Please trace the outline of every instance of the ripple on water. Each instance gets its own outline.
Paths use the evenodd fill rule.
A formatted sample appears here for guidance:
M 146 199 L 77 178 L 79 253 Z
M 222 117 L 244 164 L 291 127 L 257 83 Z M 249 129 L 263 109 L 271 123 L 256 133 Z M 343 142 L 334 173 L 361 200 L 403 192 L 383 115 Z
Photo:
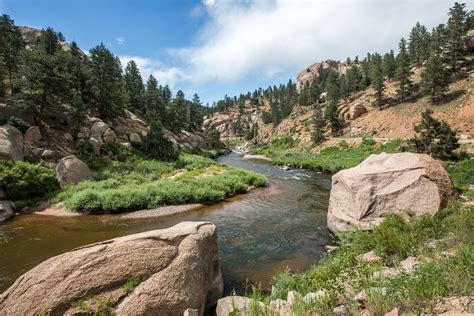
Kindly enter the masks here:
M 303 270 L 317 262 L 324 252 L 324 245 L 330 240 L 326 226 L 326 213 L 328 202 L 330 183 L 330 176 L 299 170 L 285 171 L 265 163 L 239 160 L 239 155 L 231 154 L 219 159 L 220 161 L 236 167 L 241 167 L 265 174 L 269 180 L 270 186 L 264 189 L 256 189 L 246 194 L 234 197 L 222 203 L 204 207 L 186 214 L 171 216 L 167 218 L 121 219 L 121 215 L 115 216 L 107 215 L 64 218 L 43 216 L 32 214 L 20 216 L 0 227 L 0 252 L 2 256 L 0 263 L 0 293 L 10 285 L 17 277 L 42 261 L 82 245 L 143 231 L 168 227 L 185 220 L 214 222 L 218 228 L 219 244 L 219 256 L 227 293 L 247 281 L 268 286 L 270 280 L 273 275 L 288 268 L 294 271 Z

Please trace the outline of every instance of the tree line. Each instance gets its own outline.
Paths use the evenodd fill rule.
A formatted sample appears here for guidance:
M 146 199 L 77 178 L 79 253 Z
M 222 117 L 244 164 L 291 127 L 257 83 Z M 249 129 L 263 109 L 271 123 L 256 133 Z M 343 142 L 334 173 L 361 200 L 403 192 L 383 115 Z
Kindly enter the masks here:
M 333 134 L 337 134 L 343 126 L 343 122 L 338 114 L 339 100 L 347 100 L 356 93 L 372 86 L 375 91 L 376 103 L 381 108 L 389 103 L 402 102 L 423 95 L 429 96 L 433 103 L 443 101 L 449 85 L 459 74 L 463 59 L 467 53 L 464 47 L 464 38 L 469 30 L 474 27 L 474 17 L 472 12 L 468 12 L 465 4 L 456 2 L 449 10 L 447 23 L 438 25 L 430 31 L 423 25 L 418 22 L 411 30 L 407 39 L 401 38 L 398 47 L 398 54 L 393 49 L 383 54 L 377 53 L 368 53 L 362 60 L 357 56 L 352 59 L 348 57 L 345 63 L 347 70 L 343 73 L 339 73 L 330 68 L 324 70 L 318 78 L 305 84 L 298 94 L 296 90 L 296 86 L 291 80 L 285 85 L 274 86 L 263 90 L 262 88 L 233 98 L 226 96 L 213 104 L 211 112 L 227 112 L 230 107 L 237 106 L 241 108 L 246 100 L 259 109 L 265 99 L 270 105 L 270 111 L 261 113 L 264 123 L 271 123 L 276 126 L 291 113 L 294 105 L 311 106 L 315 108 L 313 120 L 316 128 L 314 139 L 317 143 L 323 141 L 326 127 L 329 126 Z M 396 81 L 397 89 L 397 100 L 388 100 L 385 95 L 386 83 Z M 412 83 L 413 68 L 422 68 L 421 75 L 421 81 L 419 85 Z
M 207 108 L 203 106 L 198 95 L 194 94 L 192 100 L 186 99 L 183 91 L 179 90 L 174 97 L 168 85 L 159 85 L 157 79 L 152 75 L 144 82 L 136 63 L 131 59 L 123 69 L 119 58 L 112 53 L 104 44 L 100 44 L 90 50 L 88 54 L 83 53 L 74 41 L 65 47 L 66 40 L 62 34 L 50 28 L 43 29 L 35 45 L 26 46 L 20 31 L 9 16 L 4 14 L 0 18 L 0 97 L 5 97 L 20 107 L 26 108 L 33 113 L 36 125 L 42 126 L 42 121 L 47 113 L 59 113 L 65 106 L 70 107 L 75 117 L 80 117 L 87 113 L 108 119 L 122 115 L 125 109 L 142 114 L 148 122 L 159 122 L 168 129 L 178 132 L 182 130 L 192 131 L 201 130 L 203 117 L 207 112 Z

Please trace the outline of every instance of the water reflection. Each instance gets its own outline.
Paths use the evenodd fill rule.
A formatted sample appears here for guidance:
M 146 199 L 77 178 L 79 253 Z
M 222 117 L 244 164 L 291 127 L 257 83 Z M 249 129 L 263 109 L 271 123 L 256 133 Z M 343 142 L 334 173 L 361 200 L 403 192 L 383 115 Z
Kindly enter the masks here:
M 271 276 L 287 267 L 293 270 L 304 270 L 317 261 L 323 253 L 329 237 L 326 227 L 326 215 L 330 185 L 330 176 L 301 170 L 284 171 L 267 163 L 241 160 L 239 154 L 233 153 L 220 158 L 220 162 L 266 174 L 271 187 L 263 189 L 257 189 L 247 194 L 232 198 L 225 202 L 199 209 L 185 215 L 178 215 L 163 219 L 150 218 L 146 219 L 120 219 L 120 216 L 107 215 L 61 218 L 44 216 L 33 214 L 20 216 L 0 227 L 0 291 L 4 290 L 20 275 L 44 260 L 82 245 L 132 233 L 168 227 L 185 220 L 198 221 L 204 220 L 214 222 L 218 228 L 220 261 L 227 291 L 236 288 L 247 281 L 268 286 Z

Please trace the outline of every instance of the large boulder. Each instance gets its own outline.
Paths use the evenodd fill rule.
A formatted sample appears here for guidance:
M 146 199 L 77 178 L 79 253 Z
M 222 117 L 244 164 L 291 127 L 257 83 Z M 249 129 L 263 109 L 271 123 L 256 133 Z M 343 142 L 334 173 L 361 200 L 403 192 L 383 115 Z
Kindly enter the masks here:
M 97 299 L 107 300 L 110 314 L 123 315 L 182 315 L 187 308 L 197 309 L 202 316 L 205 307 L 213 306 L 222 295 L 223 283 L 218 261 L 217 232 L 214 224 L 203 222 L 183 222 L 170 228 L 150 231 L 118 238 L 78 248 L 47 260 L 18 278 L 12 286 L 0 295 L 0 310 L 7 315 L 46 314 L 51 315 L 80 314 L 81 305 L 92 306 Z M 123 287 L 132 277 L 135 281 L 133 286 Z
M 110 128 L 107 124 L 101 121 L 96 121 L 98 122 L 93 123 L 90 130 L 92 136 L 100 142 L 102 143 L 103 142 L 103 138 L 102 137 L 104 132 Z
M 0 223 L 5 221 L 15 216 L 15 212 L 13 210 L 13 206 L 11 201 L 3 200 L 4 201 L 0 201 Z
M 372 155 L 356 167 L 340 171 L 333 176 L 330 197 L 328 215 L 328 228 L 335 233 L 347 230 L 352 226 L 364 229 L 370 229 L 381 222 L 385 216 L 391 213 L 402 213 L 406 211 L 412 212 L 417 216 L 424 214 L 434 215 L 446 204 L 447 200 L 456 196 L 456 191 L 452 182 L 442 164 L 429 156 L 424 154 L 405 153 L 389 154 L 384 153 L 377 155 Z
M 0 126 L 0 160 L 12 160 L 14 161 L 23 160 L 24 154 L 23 134 L 16 128 L 12 126 Z
M 58 180 L 61 184 L 76 184 L 82 181 L 89 180 L 93 179 L 91 171 L 88 166 L 74 155 L 70 155 L 61 159 L 56 167 L 56 176 Z
M 24 142 L 28 142 L 37 145 L 41 145 L 41 138 L 42 138 L 40 130 L 38 126 L 32 126 L 28 128 L 28 129 L 25 133 L 24 138 Z

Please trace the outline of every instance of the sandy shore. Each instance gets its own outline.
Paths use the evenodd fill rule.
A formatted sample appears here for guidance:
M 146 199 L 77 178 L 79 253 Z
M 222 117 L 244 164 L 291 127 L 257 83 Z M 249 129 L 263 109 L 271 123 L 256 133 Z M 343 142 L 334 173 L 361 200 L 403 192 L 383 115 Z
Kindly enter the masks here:
M 36 214 L 49 216 L 68 217 L 73 217 L 86 215 L 84 213 L 76 212 L 67 210 L 64 204 L 64 203 L 61 202 L 53 205 L 44 209 L 44 210 L 34 212 L 36 213 Z
M 249 160 L 262 160 L 271 162 L 272 160 L 272 159 L 266 156 L 262 155 L 255 155 L 247 154 L 243 156 L 242 159 Z
M 197 209 L 203 206 L 203 204 L 186 204 L 182 205 L 178 205 L 166 206 L 160 207 L 155 209 L 143 210 L 132 212 L 120 217 L 123 219 L 135 219 L 142 218 L 161 217 L 168 216 L 189 211 L 192 210 Z

